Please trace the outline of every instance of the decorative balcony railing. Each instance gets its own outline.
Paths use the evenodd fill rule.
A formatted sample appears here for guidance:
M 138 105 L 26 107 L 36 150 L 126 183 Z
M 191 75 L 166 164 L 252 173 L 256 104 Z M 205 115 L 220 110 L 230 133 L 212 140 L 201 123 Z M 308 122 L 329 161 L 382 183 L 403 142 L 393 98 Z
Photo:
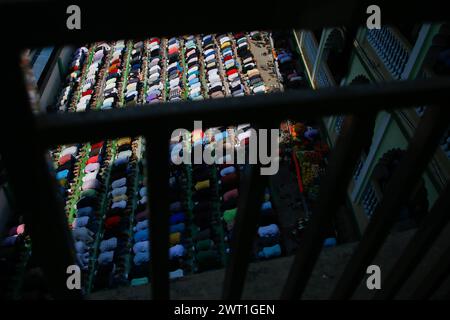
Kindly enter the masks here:
M 388 27 L 383 26 L 381 29 L 372 29 L 367 31 L 367 39 L 369 43 L 373 48 L 386 67 L 395 79 L 399 79 L 404 70 L 409 57 L 409 51 L 394 32 Z

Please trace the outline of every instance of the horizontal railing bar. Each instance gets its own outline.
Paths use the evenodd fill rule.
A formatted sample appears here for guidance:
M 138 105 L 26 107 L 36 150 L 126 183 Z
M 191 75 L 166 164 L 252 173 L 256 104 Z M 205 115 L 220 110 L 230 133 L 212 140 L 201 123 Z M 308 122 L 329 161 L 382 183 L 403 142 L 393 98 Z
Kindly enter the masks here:
M 337 141 L 336 146 L 331 155 L 325 176 L 321 183 L 317 209 L 313 213 L 311 219 L 291 267 L 290 271 L 281 296 L 282 299 L 299 299 L 302 295 L 310 277 L 316 262 L 322 249 L 326 234 L 325 233 L 326 227 L 332 225 L 332 220 L 337 212 L 339 207 L 345 200 L 345 192 L 354 169 L 364 147 L 371 141 L 374 127 L 376 113 L 371 114 L 350 116 L 346 118 L 344 129 Z
M 389 299 L 393 299 L 402 286 L 408 279 L 414 271 L 421 260 L 429 250 L 430 246 L 440 234 L 450 219 L 450 183 L 446 187 L 442 192 L 430 211 L 425 218 L 403 252 L 401 256 L 383 282 L 383 286 L 375 294 L 374 298 L 378 300 Z
M 405 155 L 394 172 L 392 177 L 387 185 L 382 199 L 371 218 L 370 222 L 336 286 L 331 297 L 333 299 L 350 299 L 363 277 L 367 268 L 375 257 L 385 240 L 400 213 L 400 209 L 410 194 L 428 164 L 436 149 L 443 134 L 449 125 L 450 115 L 450 109 L 443 107 L 438 107 L 434 108 L 428 108 L 420 122 L 414 135 L 410 141 Z
M 184 127 L 191 128 L 194 120 L 202 120 L 204 127 L 208 127 L 237 122 L 254 122 L 260 119 L 269 119 L 274 122 L 290 118 L 309 119 L 326 116 L 358 112 L 372 112 L 425 104 L 433 104 L 450 98 L 450 77 L 432 79 L 385 83 L 377 85 L 372 84 L 310 90 L 287 91 L 283 93 L 279 93 L 233 98 L 214 99 L 202 101 L 182 102 L 170 102 L 161 104 L 138 106 L 131 108 L 63 114 L 43 114 L 37 115 L 37 119 L 39 140 L 48 147 L 61 144 L 92 140 L 100 137 L 109 138 L 131 135 L 135 136 L 143 133 L 144 128 L 152 127 L 164 129 L 168 126 L 174 128 Z
M 128 8 L 133 8 L 140 12 L 150 12 L 157 13 L 150 15 L 153 23 L 149 24 L 148 19 L 142 19 L 137 15 L 121 15 L 119 24 L 113 17 L 117 16 L 117 6 L 111 5 L 109 1 L 77 0 L 37 0 L 32 1 L 7 2 L 0 4 L 0 29 L 7 30 L 13 25 L 20 25 L 22 28 L 15 28 L 14 32 L 5 32 L 3 40 L 10 45 L 15 44 L 26 46 L 40 46 L 70 44 L 81 44 L 92 41 L 148 37 L 149 34 L 160 36 L 170 36 L 182 34 L 250 30 L 276 30 L 292 28 L 317 29 L 324 27 L 359 24 L 365 27 L 368 16 L 365 9 L 374 2 L 367 0 L 353 0 L 341 1 L 329 0 L 313 1 L 305 0 L 296 2 L 294 11 L 290 4 L 272 4 L 269 9 L 256 1 L 247 1 L 244 10 L 251 7 L 251 14 L 246 15 L 244 19 L 235 19 L 230 23 L 227 13 L 215 10 L 211 11 L 210 1 L 196 1 L 196 8 L 187 14 L 184 10 L 173 10 L 167 2 L 128 0 L 126 4 Z M 413 25 L 419 22 L 442 21 L 449 17 L 443 1 L 429 0 L 426 6 L 420 3 L 408 2 L 406 10 L 395 1 L 377 1 L 381 8 L 383 25 L 396 23 Z M 66 23 L 70 15 L 66 13 L 68 6 L 76 4 L 81 8 L 81 29 L 68 30 Z

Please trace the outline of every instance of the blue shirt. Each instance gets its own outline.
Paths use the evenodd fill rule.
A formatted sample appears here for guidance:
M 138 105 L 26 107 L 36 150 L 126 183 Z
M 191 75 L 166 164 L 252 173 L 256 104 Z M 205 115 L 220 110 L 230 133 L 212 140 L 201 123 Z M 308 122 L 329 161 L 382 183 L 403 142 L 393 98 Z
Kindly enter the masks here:
M 185 228 L 185 224 L 183 223 L 177 223 L 179 224 L 171 225 L 170 228 L 170 233 L 174 233 L 179 232 L 181 233 L 184 232 Z
M 170 217 L 170 225 L 174 225 L 180 223 L 180 222 L 184 222 L 186 217 L 185 218 L 185 214 L 183 212 L 179 212 L 179 213 L 172 214 Z
M 66 170 L 61 171 L 56 174 L 56 178 L 57 180 L 61 180 L 67 178 L 68 174 L 69 174 L 69 170 L 66 169 Z
M 236 170 L 237 169 L 233 166 L 230 166 L 225 168 L 220 171 L 220 174 L 222 177 L 235 172 Z
M 180 201 L 176 201 L 178 202 L 174 202 L 170 204 L 170 211 L 178 211 L 182 209 L 182 206 Z
M 95 210 L 91 207 L 84 207 L 77 210 L 77 217 L 90 216 L 91 216 L 91 215 L 94 211 Z
M 277 257 L 281 255 L 281 248 L 279 244 L 277 244 L 271 247 L 267 247 L 263 248 L 259 253 L 258 251 L 258 256 L 262 258 L 268 258 Z
M 138 252 L 134 257 L 133 261 L 135 265 L 140 265 L 150 260 L 150 255 L 149 251 L 144 251 L 146 252 Z
M 265 201 L 267 202 L 262 203 L 261 210 L 262 211 L 269 210 L 267 209 L 272 209 L 272 205 L 270 201 Z
M 139 242 L 148 240 L 149 238 L 149 231 L 148 229 L 144 229 L 139 231 L 134 234 L 134 238 L 135 242 Z
M 199 82 L 199 79 L 197 78 L 195 78 L 189 81 L 189 85 L 192 85 Z
M 228 137 L 228 131 L 224 131 L 224 132 L 219 133 L 215 135 L 215 141 L 219 141 L 223 139 Z

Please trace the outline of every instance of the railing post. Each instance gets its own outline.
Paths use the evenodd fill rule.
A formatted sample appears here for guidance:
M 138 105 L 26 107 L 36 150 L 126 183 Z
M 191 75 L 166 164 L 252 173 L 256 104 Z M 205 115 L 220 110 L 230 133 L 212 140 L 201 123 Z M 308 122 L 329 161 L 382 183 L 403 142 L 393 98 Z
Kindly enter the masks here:
M 331 297 L 333 299 L 349 299 L 361 281 L 365 273 L 366 268 L 370 264 L 387 237 L 400 212 L 400 207 L 409 196 L 434 153 L 444 132 L 447 128 L 449 123 L 449 109 L 444 107 L 436 106 L 434 107 L 428 107 L 426 112 L 419 124 L 413 137 L 409 143 L 408 148 L 404 157 L 398 166 L 386 188 L 383 199 L 377 207 L 365 232 L 359 244 L 344 271 L 335 288 Z
M 410 298 L 412 300 L 420 300 L 429 299 L 433 294 L 444 282 L 448 275 L 450 271 L 450 246 L 445 250 L 440 258 L 433 266 L 428 274 L 424 278 L 417 288 L 413 293 Z
M 148 182 L 148 194 L 150 215 L 149 221 L 151 264 L 151 270 L 150 274 L 151 280 L 152 298 L 156 300 L 168 300 L 170 296 L 169 285 L 169 273 L 168 269 L 169 257 L 169 199 L 168 195 L 169 189 L 169 136 L 166 129 L 160 131 L 154 130 L 150 130 L 145 137 L 146 139 L 146 161 L 147 167 L 146 174 Z
M 67 267 L 75 264 L 75 253 L 73 240 L 63 208 L 62 198 L 57 196 L 56 182 L 49 169 L 50 165 L 45 156 L 46 151 L 38 139 L 34 117 L 32 113 L 26 88 L 24 84 L 24 76 L 20 66 L 20 50 L 8 49 L 1 52 L 1 61 L 7 62 L 4 67 L 9 79 L 3 89 L 3 104 L 1 114 L 1 151 L 7 172 L 12 191 L 16 197 L 18 210 L 24 214 L 26 228 L 31 237 L 33 254 L 37 259 L 38 264 L 42 269 L 49 286 L 50 291 L 55 299 L 81 298 L 81 290 L 70 290 L 67 286 Z
M 374 299 L 380 300 L 385 299 L 393 299 L 402 286 L 414 271 L 422 258 L 427 252 L 433 242 L 439 235 L 450 219 L 450 183 L 446 187 L 442 192 L 430 211 L 425 218 L 403 252 L 401 256 L 391 270 L 383 282 L 383 286 L 375 294 Z
M 265 188 L 268 184 L 268 176 L 260 174 L 263 167 L 258 158 L 258 164 L 247 164 L 242 173 L 241 184 L 239 190 L 238 208 L 235 226 L 233 232 L 231 247 L 231 257 L 226 267 L 222 298 L 232 300 L 240 299 L 243 291 L 252 247 L 256 237 L 259 215 L 260 217 L 260 210 Z M 264 127 L 268 128 L 267 137 L 267 146 L 268 154 L 272 155 L 275 150 L 271 150 L 270 131 L 271 125 L 266 123 Z M 258 136 L 259 150 L 261 137 Z

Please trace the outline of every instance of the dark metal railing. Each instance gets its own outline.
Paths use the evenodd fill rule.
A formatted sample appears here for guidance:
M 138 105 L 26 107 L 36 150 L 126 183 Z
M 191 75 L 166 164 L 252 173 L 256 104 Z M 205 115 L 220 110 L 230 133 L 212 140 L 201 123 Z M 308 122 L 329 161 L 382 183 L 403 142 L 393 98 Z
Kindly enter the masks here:
M 1 111 L 1 151 L 13 193 L 28 198 L 18 202 L 19 209 L 23 214 L 33 242 L 33 251 L 42 267 L 50 288 L 55 298 L 82 298 L 81 292 L 68 290 L 66 286 L 66 268 L 75 262 L 73 243 L 60 200 L 45 157 L 47 148 L 60 144 L 127 136 L 145 135 L 147 142 L 147 172 L 149 176 L 150 232 L 152 250 L 151 273 L 153 299 L 166 299 L 170 297 L 168 273 L 168 137 L 172 129 L 191 126 L 193 120 L 202 120 L 204 127 L 236 122 L 236 112 L 240 121 L 278 127 L 280 121 L 288 118 L 307 119 L 340 114 L 348 114 L 345 127 L 332 154 L 326 175 L 321 186 L 319 207 L 313 216 L 291 269 L 282 295 L 283 299 L 295 299 L 301 297 L 322 247 L 324 228 L 336 212 L 339 201 L 343 201 L 352 170 L 363 148 L 371 138 L 377 112 L 424 104 L 431 105 L 409 145 L 407 153 L 390 183 L 388 189 L 332 296 L 339 299 L 350 298 L 363 276 L 362 269 L 371 262 L 389 232 L 402 200 L 407 198 L 433 154 L 439 139 L 449 122 L 449 109 L 439 103 L 450 100 L 450 78 L 434 79 L 347 87 L 297 91 L 258 96 L 191 102 L 181 102 L 97 112 L 65 114 L 41 114 L 33 117 L 19 66 L 19 48 L 31 45 L 77 43 L 102 39 L 146 36 L 149 31 L 147 21 L 123 16 L 123 23 L 97 18 L 117 10 L 104 5 L 101 1 L 89 1 L 89 12 L 82 30 L 72 31 L 65 30 L 65 15 L 66 1 L 52 2 L 52 7 L 42 0 L 31 3 L 10 4 L 2 5 L 1 30 L 8 30 L 7 26 L 20 24 L 24 26 L 4 39 L 14 47 L 0 52 L 0 61 L 8 61 L 2 69 L 8 76 Z M 328 25 L 354 25 L 365 21 L 364 2 L 350 1 L 343 3 L 325 0 L 318 6 L 316 1 L 303 1 L 301 10 L 288 10 L 279 5 L 270 10 L 256 9 L 249 18 L 233 22 L 233 28 L 240 29 L 295 27 L 313 28 Z M 237 299 L 241 297 L 257 222 L 256 213 L 262 198 L 264 177 L 258 174 L 258 165 L 253 165 L 244 173 L 230 261 L 227 267 L 222 296 L 227 299 Z M 228 27 L 222 19 L 216 19 L 204 29 L 203 20 L 190 17 L 188 22 L 183 12 L 175 11 L 172 20 L 177 22 L 176 26 L 152 23 L 152 34 L 168 35 L 178 33 L 178 25 L 189 26 L 184 32 L 219 31 Z M 396 18 L 410 23 L 418 21 L 441 19 L 445 11 L 433 6 L 409 6 L 407 16 L 387 3 L 384 12 L 385 22 L 392 22 Z M 409 270 L 414 269 L 413 263 L 427 249 L 425 245 L 433 242 L 437 235 L 427 229 L 416 236 L 399 263 Z M 427 297 L 436 287 L 444 273 L 430 274 L 427 287 L 421 286 L 413 297 Z M 436 204 L 430 215 L 442 221 L 448 209 L 448 189 Z M 393 297 L 406 278 L 395 280 L 395 285 L 387 290 L 384 297 Z M 163 9 L 164 3 L 151 3 L 153 12 Z M 143 7 L 149 6 L 150 2 L 127 1 Z M 436 231 L 439 227 L 431 221 L 425 227 Z M 448 255 L 441 260 L 441 266 L 448 266 Z M 207 12 L 205 8 L 194 12 L 198 16 Z M 87 2 L 70 1 L 84 6 Z

